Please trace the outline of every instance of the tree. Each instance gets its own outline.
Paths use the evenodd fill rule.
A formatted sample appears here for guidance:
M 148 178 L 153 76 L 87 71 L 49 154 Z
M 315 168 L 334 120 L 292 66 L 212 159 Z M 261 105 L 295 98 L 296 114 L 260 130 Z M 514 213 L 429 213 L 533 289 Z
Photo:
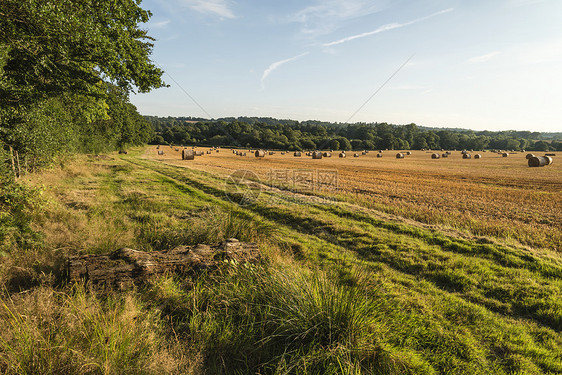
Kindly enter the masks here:
M 344 137 L 339 137 L 341 138 L 338 138 L 339 145 L 341 150 L 346 151 L 348 151 L 352 149 L 351 144 L 348 139 Z
M 0 12 L 0 43 L 6 52 L 3 57 L 2 82 L 0 89 L 0 105 L 11 107 L 24 104 L 68 92 L 80 93 L 86 95 L 103 95 L 102 77 L 128 91 L 136 87 L 142 93 L 165 85 L 161 79 L 162 71 L 149 60 L 153 45 L 146 31 L 139 29 L 138 24 L 149 20 L 150 12 L 142 9 L 135 0 L 79 0 L 3 0 Z

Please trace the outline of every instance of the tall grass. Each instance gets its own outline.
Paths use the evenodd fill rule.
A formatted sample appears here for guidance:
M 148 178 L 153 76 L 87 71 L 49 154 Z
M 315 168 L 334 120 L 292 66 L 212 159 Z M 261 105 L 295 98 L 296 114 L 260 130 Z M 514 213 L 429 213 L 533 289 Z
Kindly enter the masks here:
M 81 285 L 77 285 L 67 293 L 56 292 L 51 289 L 41 288 L 35 290 L 27 295 L 4 299 L 0 304 L 0 323 L 5 328 L 0 335 L 0 372 L 4 374 L 152 374 L 180 372 L 182 366 L 187 364 L 178 362 L 171 353 L 181 350 L 173 341 L 167 343 L 162 333 L 162 323 L 157 315 L 145 308 L 138 298 L 131 293 L 119 296 L 112 294 L 103 298 L 88 290 Z
M 380 295 L 375 291 L 369 291 L 359 286 L 344 285 L 327 276 L 321 270 L 311 271 L 294 265 L 290 267 L 274 267 L 237 265 L 223 270 L 219 273 L 202 277 L 188 290 L 184 289 L 179 282 L 169 278 L 161 280 L 152 287 L 150 297 L 175 323 L 175 330 L 201 346 L 200 351 L 205 354 L 205 365 L 211 373 L 315 373 L 319 374 L 364 373 L 390 373 L 431 372 L 428 365 L 414 356 L 399 355 L 384 343 L 385 327 L 381 313 Z

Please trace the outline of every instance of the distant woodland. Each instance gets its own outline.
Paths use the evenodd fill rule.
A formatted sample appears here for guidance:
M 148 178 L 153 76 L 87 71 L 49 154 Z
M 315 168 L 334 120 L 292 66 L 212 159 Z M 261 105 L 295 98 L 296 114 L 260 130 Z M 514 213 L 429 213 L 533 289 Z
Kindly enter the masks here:
M 562 151 L 562 133 L 545 133 L 526 131 L 476 131 L 461 129 L 443 129 L 422 127 L 415 124 L 397 125 L 382 123 L 356 123 L 352 124 L 306 121 L 281 120 L 270 118 L 242 117 L 211 120 L 189 117 L 166 117 L 144 116 L 153 126 L 155 133 L 154 144 L 192 145 L 205 146 L 230 146 L 244 148 L 258 148 L 296 150 L 331 149 L 337 150 L 386 149 L 472 149 L 476 150 L 487 149 L 549 151 Z

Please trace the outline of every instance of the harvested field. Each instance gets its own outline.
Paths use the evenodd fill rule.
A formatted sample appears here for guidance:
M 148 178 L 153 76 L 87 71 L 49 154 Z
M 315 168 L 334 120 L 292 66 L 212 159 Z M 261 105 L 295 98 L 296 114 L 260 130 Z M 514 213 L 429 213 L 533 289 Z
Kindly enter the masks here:
M 377 158 L 375 153 L 370 153 L 360 158 L 327 158 L 313 161 L 308 158 L 295 158 L 290 155 L 269 155 L 262 159 L 239 159 L 228 153 L 200 156 L 186 167 L 227 175 L 236 170 L 247 169 L 257 174 L 263 182 L 267 182 L 271 170 L 321 169 L 338 171 L 338 191 L 330 194 L 368 208 L 372 208 L 424 223 L 462 230 L 474 235 L 494 237 L 535 247 L 541 247 L 562 250 L 562 163 L 555 162 L 546 168 L 529 168 L 524 154 L 515 154 L 507 158 L 492 153 L 483 160 L 463 159 L 461 152 L 455 152 L 438 162 L 430 159 L 425 151 L 414 151 L 406 159 Z M 145 158 L 156 158 L 170 164 L 182 165 L 181 156 L 172 151 L 162 156 L 157 156 L 154 148 L 145 154 Z

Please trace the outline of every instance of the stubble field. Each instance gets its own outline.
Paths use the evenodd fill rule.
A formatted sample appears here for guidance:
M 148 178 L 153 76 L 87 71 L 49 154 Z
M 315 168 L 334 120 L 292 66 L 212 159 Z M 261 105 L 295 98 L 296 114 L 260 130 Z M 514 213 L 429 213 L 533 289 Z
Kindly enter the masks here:
M 278 186 L 283 185 L 293 190 L 333 197 L 415 221 L 463 231 L 474 235 L 498 238 L 513 245 L 525 245 L 557 251 L 562 250 L 562 165 L 555 157 L 552 165 L 540 168 L 529 168 L 524 153 L 518 152 L 506 157 L 490 152 L 481 152 L 482 159 L 463 159 L 460 151 L 452 151 L 448 158 L 432 159 L 430 151 L 414 151 L 403 159 L 395 159 L 396 151 L 384 151 L 381 158 L 376 157 L 376 150 L 355 158 L 349 151 L 346 158 L 339 158 L 337 152 L 332 153 L 332 157 L 314 160 L 302 153 L 302 157 L 294 157 L 291 151 L 282 156 L 280 152 L 259 159 L 245 148 L 246 156 L 236 156 L 229 148 L 196 157 L 191 161 L 181 161 L 181 152 L 167 146 L 162 148 L 166 155 L 157 156 L 156 148 L 149 149 L 145 157 L 171 164 L 216 173 L 225 177 L 239 170 L 252 170 L 263 184 Z M 318 172 L 337 171 L 337 190 L 330 181 L 329 186 L 322 186 Z

